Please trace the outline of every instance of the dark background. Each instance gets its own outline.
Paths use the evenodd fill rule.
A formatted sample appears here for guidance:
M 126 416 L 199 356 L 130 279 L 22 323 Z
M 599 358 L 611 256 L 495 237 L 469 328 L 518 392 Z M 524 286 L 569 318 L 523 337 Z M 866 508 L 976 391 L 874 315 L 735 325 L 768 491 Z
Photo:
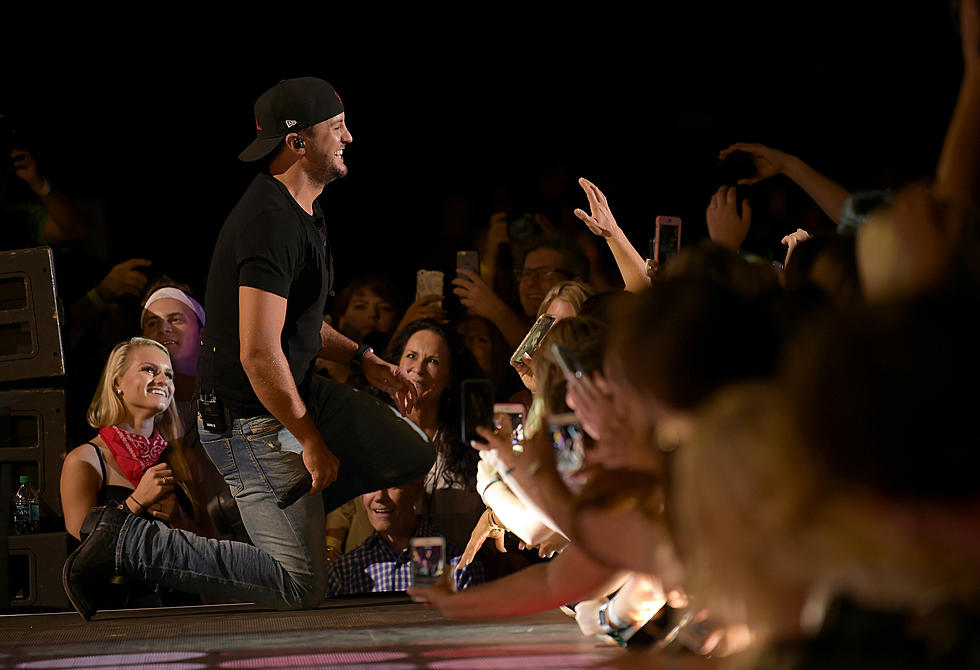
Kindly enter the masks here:
M 450 269 L 456 249 L 473 247 L 476 234 L 495 210 L 542 212 L 573 231 L 582 227 L 570 211 L 587 203 L 575 179 L 585 175 L 605 191 L 619 222 L 643 252 L 656 214 L 682 216 L 686 244 L 705 235 L 704 208 L 719 183 L 716 152 L 735 141 L 758 141 L 794 153 L 851 189 L 884 186 L 933 173 L 961 73 L 959 47 L 946 2 L 907 3 L 793 4 L 792 8 L 717 11 L 709 6 L 615 16 L 606 7 L 534 17 L 502 6 L 467 20 L 448 14 L 404 23 L 389 15 L 385 31 L 355 20 L 298 16 L 293 20 L 249 17 L 246 29 L 189 19 L 160 37 L 142 24 L 120 34 L 82 33 L 52 61 L 33 62 L 23 54 L 8 54 L 2 109 L 29 122 L 34 150 L 51 181 L 79 200 L 93 222 L 93 235 L 83 246 L 99 258 L 72 267 L 71 285 L 91 287 L 112 264 L 133 256 L 152 258 L 154 267 L 203 290 L 210 254 L 221 223 L 252 177 L 255 168 L 235 159 L 254 135 L 251 107 L 258 95 L 281 78 L 312 75 L 331 80 L 343 98 L 354 142 L 344 155 L 351 174 L 329 186 L 322 197 L 337 263 L 338 287 L 364 271 L 386 274 L 410 299 L 417 268 Z M 801 222 L 826 228 L 798 189 L 776 180 L 748 191 L 758 218 L 748 245 L 760 252 L 778 254 L 778 238 Z

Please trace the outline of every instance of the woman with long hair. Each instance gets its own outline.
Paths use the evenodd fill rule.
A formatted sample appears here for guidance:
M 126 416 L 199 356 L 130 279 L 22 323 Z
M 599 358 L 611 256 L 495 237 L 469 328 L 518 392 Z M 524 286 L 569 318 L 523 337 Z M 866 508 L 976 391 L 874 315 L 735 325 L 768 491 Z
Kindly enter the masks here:
M 183 488 L 189 477 L 186 460 L 182 455 L 179 438 L 183 429 L 174 401 L 174 374 L 169 353 L 162 344 L 146 338 L 136 337 L 116 345 L 109 356 L 87 414 L 89 424 L 99 432 L 96 437 L 72 450 L 66 457 L 62 469 L 60 488 L 67 532 L 80 539 L 84 518 L 91 508 L 114 501 L 126 505 L 134 514 L 145 515 L 176 525 L 194 514 Z M 169 445 L 168 462 L 161 462 L 161 457 Z M 183 505 L 178 505 L 178 495 L 182 498 Z

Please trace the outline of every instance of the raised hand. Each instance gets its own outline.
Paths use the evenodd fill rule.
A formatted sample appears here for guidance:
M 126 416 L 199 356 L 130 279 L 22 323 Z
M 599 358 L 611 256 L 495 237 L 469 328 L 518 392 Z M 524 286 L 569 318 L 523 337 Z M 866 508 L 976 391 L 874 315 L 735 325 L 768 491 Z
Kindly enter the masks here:
M 493 320 L 496 315 L 495 307 L 502 302 L 496 294 L 477 272 L 463 268 L 458 268 L 457 271 L 459 275 L 450 282 L 454 285 L 453 293 L 458 296 L 462 305 L 472 314 Z
M 736 151 L 747 153 L 751 157 L 757 173 L 750 177 L 738 179 L 738 185 L 751 185 L 768 178 L 785 172 L 791 156 L 781 151 L 757 143 L 736 143 L 719 152 L 719 158 L 724 159 Z
M 132 258 L 115 265 L 100 283 L 99 288 L 111 295 L 113 300 L 125 294 L 140 297 L 148 281 L 147 276 L 135 268 L 152 266 L 152 260 L 137 258 Z
M 442 322 L 448 321 L 448 314 L 442 305 L 443 295 L 432 294 L 432 295 L 422 296 L 409 306 L 396 329 L 396 332 L 401 330 L 407 324 L 417 320 L 425 318 L 432 319 Z
M 36 193 L 43 195 L 42 191 L 45 186 L 46 180 L 39 172 L 36 161 L 33 156 L 27 149 L 15 149 L 11 152 L 10 157 L 13 161 L 13 168 L 17 175 Z
M 741 213 L 739 213 L 736 200 L 737 196 L 735 187 L 721 186 L 712 197 L 706 210 L 706 217 L 709 234 L 712 241 L 737 251 L 747 235 L 751 224 L 751 210 L 748 200 L 744 199 L 741 204 Z
M 506 553 L 505 542 L 505 533 L 498 530 L 496 535 L 492 535 L 493 531 L 490 525 L 490 510 L 488 509 L 482 514 L 472 532 L 469 540 L 459 562 L 459 569 L 469 565 L 475 557 L 487 538 L 492 537 L 495 541 L 496 547 L 499 552 Z
M 597 187 L 585 178 L 580 178 L 578 182 L 585 192 L 588 199 L 591 212 L 587 213 L 581 209 L 575 209 L 573 214 L 588 225 L 591 232 L 600 237 L 609 238 L 619 231 L 619 227 L 610 210 L 606 197 Z
M 784 262 L 784 269 L 788 264 L 790 259 L 795 249 L 799 243 L 812 239 L 812 235 L 803 229 L 799 228 L 795 232 L 785 236 L 782 238 L 781 243 L 788 247 Z

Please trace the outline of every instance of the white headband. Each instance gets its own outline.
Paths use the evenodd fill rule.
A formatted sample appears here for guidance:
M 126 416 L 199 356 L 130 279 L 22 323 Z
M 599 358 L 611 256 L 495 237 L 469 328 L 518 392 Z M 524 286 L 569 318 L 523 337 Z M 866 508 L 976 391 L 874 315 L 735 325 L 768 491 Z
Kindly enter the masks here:
M 202 326 L 206 323 L 204 308 L 195 300 L 179 289 L 172 287 L 164 287 L 156 291 L 146 300 L 141 318 L 141 323 L 146 317 L 149 307 L 152 303 L 161 299 L 168 298 L 175 299 L 189 307 L 197 316 Z

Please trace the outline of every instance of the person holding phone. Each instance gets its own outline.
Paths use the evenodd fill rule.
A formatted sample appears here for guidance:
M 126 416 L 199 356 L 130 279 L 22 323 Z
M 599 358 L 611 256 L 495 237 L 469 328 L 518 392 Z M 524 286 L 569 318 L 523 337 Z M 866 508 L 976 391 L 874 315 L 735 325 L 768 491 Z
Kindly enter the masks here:
M 369 382 L 391 394 L 405 413 L 412 410 L 418 391 L 401 370 L 326 325 L 321 318 L 332 281 L 332 262 L 322 210 L 316 200 L 327 184 L 348 174 L 343 153 L 352 141 L 341 98 L 327 81 L 309 77 L 285 80 L 265 92 L 255 103 L 257 137 L 238 157 L 245 162 L 262 162 L 265 169 L 257 175 L 222 227 L 211 262 L 205 301 L 208 313 L 198 365 L 199 431 L 204 447 L 231 487 L 253 544 L 210 540 L 135 517 L 124 507 L 106 506 L 91 517 L 92 532 L 66 562 L 63 582 L 76 609 L 85 619 L 94 615 L 93 595 L 118 574 L 285 609 L 317 606 L 325 591 L 325 512 L 362 493 L 420 477 L 431 468 L 435 454 L 425 435 L 391 408 L 367 395 L 313 375 L 316 356 L 358 364 Z M 306 476 L 311 478 L 311 493 L 285 509 L 279 505 L 285 493 Z
M 438 534 L 439 528 L 432 525 L 414 511 L 424 495 L 424 482 L 420 479 L 405 484 L 364 494 L 361 498 L 374 531 L 362 544 L 330 563 L 327 574 L 328 596 L 407 590 L 412 586 L 412 569 L 409 554 L 410 540 L 414 537 L 430 537 Z M 461 590 L 485 581 L 485 574 L 481 564 L 477 561 L 460 566 L 461 550 L 451 543 L 447 543 L 446 554 L 455 589 Z

